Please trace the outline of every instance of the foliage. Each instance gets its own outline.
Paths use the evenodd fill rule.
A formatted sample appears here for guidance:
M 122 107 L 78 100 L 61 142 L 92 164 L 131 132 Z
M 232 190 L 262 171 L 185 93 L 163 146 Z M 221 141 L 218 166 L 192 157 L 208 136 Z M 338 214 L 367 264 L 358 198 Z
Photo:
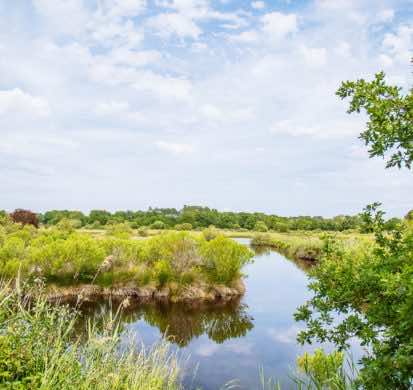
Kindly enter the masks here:
M 375 233 L 375 245 L 356 251 L 344 250 L 343 245 L 332 238 L 326 238 L 324 253 L 319 265 L 311 271 L 312 281 L 310 287 L 315 295 L 296 312 L 296 319 L 306 321 L 307 329 L 299 334 L 300 342 L 309 342 L 315 339 L 322 341 L 331 341 L 342 349 L 347 348 L 350 337 L 356 337 L 372 351 L 362 359 L 363 366 L 360 371 L 359 381 L 366 388 L 387 388 L 410 389 L 413 379 L 413 318 L 411 314 L 413 307 L 413 231 L 411 226 L 399 225 L 390 233 L 386 232 L 382 213 L 376 204 L 366 208 L 363 218 Z M 341 314 L 339 323 L 332 322 L 334 312 Z
M 143 227 L 140 227 L 138 230 L 138 235 L 141 237 L 147 237 L 148 235 L 149 234 L 147 229 Z
M 129 238 L 132 234 L 132 230 L 128 223 L 118 223 L 114 224 L 108 225 L 107 224 L 106 233 L 108 236 L 112 236 L 120 238 Z
M 411 168 L 413 160 L 413 89 L 404 96 L 400 87 L 387 85 L 385 81 L 385 74 L 381 72 L 376 74 L 374 81 L 368 82 L 363 79 L 343 82 L 336 94 L 343 99 L 350 97 L 350 106 L 348 112 L 351 113 L 365 110 L 369 118 L 366 130 L 359 135 L 369 147 L 369 153 L 370 157 L 377 156 L 385 157 L 386 153 L 390 151 L 391 155 L 387 162 L 387 167 L 400 167 L 404 166 Z
M 219 234 L 218 228 L 217 230 L 215 227 L 216 226 L 211 225 L 210 226 L 202 231 L 202 233 L 204 237 L 207 241 L 210 241 L 217 237 Z
M 268 228 L 266 224 L 264 223 L 266 222 L 261 221 L 257 221 L 257 223 L 255 225 L 254 230 L 260 232 L 267 232 L 268 230 Z
M 24 225 L 28 225 L 27 224 L 35 226 L 37 228 L 39 224 L 38 218 L 36 214 L 28 210 L 20 209 L 16 209 L 15 211 L 10 214 L 10 218 L 16 223 L 20 223 Z
M 86 340 L 77 339 L 75 326 L 77 314 L 63 306 L 50 306 L 42 297 L 31 303 L 20 294 L 20 289 L 12 291 L 8 286 L 0 285 L 0 388 L 5 389 L 72 389 L 121 390 L 125 389 L 146 390 L 169 390 L 181 388 L 178 382 L 178 368 L 176 358 L 169 353 L 167 344 L 163 343 L 148 351 L 136 349 L 135 344 L 131 343 L 119 350 L 120 334 L 116 319 L 108 319 L 101 329 L 91 325 Z
M 161 230 L 166 228 L 166 224 L 162 221 L 158 220 L 154 222 L 151 225 L 151 227 L 152 229 Z M 191 229 L 186 229 L 189 230 Z
M 182 231 L 187 231 L 192 230 L 193 226 L 189 223 L 181 223 L 183 224 L 179 224 L 175 225 L 175 230 Z
M 221 212 L 217 210 L 199 206 L 185 206 L 180 210 L 165 208 L 150 208 L 145 211 L 117 211 L 112 213 L 105 210 L 93 210 L 87 215 L 79 211 L 61 210 L 48 211 L 39 217 L 42 224 L 49 226 L 55 225 L 64 218 L 80 221 L 83 227 L 98 229 L 107 224 L 128 223 L 135 229 L 145 226 L 151 226 L 155 223 L 162 222 L 165 229 L 173 229 L 177 224 L 182 229 L 181 224 L 192 224 L 190 229 L 188 225 L 182 230 L 206 228 L 212 225 L 220 229 L 227 229 L 245 231 L 253 231 L 258 221 L 262 221 L 271 231 L 284 232 L 292 230 L 306 230 L 341 231 L 358 228 L 360 220 L 358 216 L 337 216 L 333 218 L 325 218 L 317 216 L 282 217 L 277 215 L 268 215 L 263 213 L 229 212 Z
M 235 279 L 240 276 L 240 271 L 242 267 L 250 261 L 254 254 L 245 246 L 239 244 L 222 236 L 219 236 L 212 240 L 202 243 L 201 250 L 201 255 L 203 259 L 202 269 L 211 281 L 221 283 L 227 284 L 231 282 Z
M 340 388 L 346 388 L 346 383 L 342 379 L 346 377 L 343 374 L 344 353 L 338 351 L 334 351 L 330 354 L 326 354 L 322 349 L 316 349 L 314 353 L 310 354 L 306 352 L 301 356 L 297 358 L 297 366 L 300 372 L 304 373 L 307 377 L 309 382 L 317 385 L 317 388 L 321 388 L 325 387 L 330 389 L 336 387 L 332 384 L 339 379 L 343 386 Z
M 31 280 L 41 277 L 47 284 L 51 283 L 67 285 L 82 283 L 93 283 L 108 286 L 118 283 L 126 283 L 139 285 L 153 283 L 160 285 L 171 282 L 180 284 L 203 281 L 209 283 L 219 278 L 211 278 L 206 269 L 205 264 L 211 264 L 211 258 L 205 259 L 202 255 L 206 245 L 209 249 L 208 255 L 217 247 L 217 256 L 213 257 L 214 272 L 224 272 L 222 282 L 232 282 L 233 278 L 239 276 L 245 253 L 236 249 L 245 247 L 230 239 L 222 237 L 208 242 L 203 236 L 197 236 L 188 232 L 175 232 L 165 233 L 143 240 L 129 238 L 130 227 L 126 224 L 107 225 L 107 236 L 96 238 L 88 234 L 61 228 L 35 230 L 35 228 L 18 224 L 11 224 L 16 228 L 7 230 L 0 228 L 0 278 L 15 278 L 19 270 L 23 279 Z M 228 256 L 234 256 L 230 260 L 218 251 L 229 249 Z M 60 227 L 65 220 L 59 222 Z

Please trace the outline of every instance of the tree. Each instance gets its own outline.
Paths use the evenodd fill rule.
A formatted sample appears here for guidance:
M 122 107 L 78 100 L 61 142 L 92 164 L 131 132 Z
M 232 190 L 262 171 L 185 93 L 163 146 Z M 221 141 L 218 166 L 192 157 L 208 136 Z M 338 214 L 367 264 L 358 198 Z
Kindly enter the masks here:
M 32 225 L 36 227 L 37 228 L 39 224 L 38 218 L 36 214 L 28 210 L 21 209 L 17 209 L 12 213 L 10 215 L 11 219 L 16 223 L 20 223 L 24 225 Z
M 267 232 L 268 230 L 268 228 L 266 224 L 264 223 L 266 222 L 261 221 L 257 221 L 257 223 L 255 225 L 254 230 L 260 232 Z
M 376 74 L 374 81 L 368 82 L 363 79 L 343 82 L 336 94 L 343 99 L 351 97 L 348 113 L 365 111 L 369 118 L 366 129 L 361 133 L 360 137 L 369 148 L 369 153 L 370 157 L 381 156 L 384 158 L 388 151 L 391 155 L 387 162 L 386 167 L 392 167 L 396 166 L 400 168 L 403 166 L 411 168 L 413 160 L 413 89 L 404 96 L 400 87 L 387 85 L 385 81 L 385 74 L 381 72 Z
M 315 340 L 332 342 L 341 349 L 347 348 L 350 339 L 355 336 L 371 351 L 361 359 L 363 364 L 358 379 L 358 384 L 364 389 L 411 389 L 413 381 L 413 276 L 413 227 L 409 222 L 410 212 L 405 223 L 390 220 L 386 228 L 379 202 L 366 207 L 361 216 L 362 230 L 375 234 L 375 243 L 358 251 L 344 248 L 341 242 L 327 237 L 320 262 L 311 272 L 310 288 L 314 296 L 298 309 L 295 318 L 306 322 L 307 329 L 299 333 L 299 341 L 303 343 Z M 342 98 L 351 97 L 349 113 L 365 110 L 369 118 L 366 130 L 359 135 L 369 147 L 369 157 L 391 155 L 386 167 L 410 168 L 413 160 L 413 132 L 412 91 L 404 97 L 401 93 L 401 88 L 385 85 L 383 73 L 378 73 L 371 83 L 362 80 L 344 82 L 336 94 Z M 334 318 L 338 312 L 339 318 Z

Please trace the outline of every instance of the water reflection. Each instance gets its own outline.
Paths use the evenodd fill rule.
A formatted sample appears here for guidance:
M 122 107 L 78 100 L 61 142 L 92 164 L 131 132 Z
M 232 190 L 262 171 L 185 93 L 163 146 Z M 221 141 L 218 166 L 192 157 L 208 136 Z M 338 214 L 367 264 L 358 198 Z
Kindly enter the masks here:
M 300 259 L 296 259 L 285 256 L 283 257 L 288 260 L 295 266 L 301 270 L 307 273 L 316 264 L 313 262 Z M 261 245 L 257 246 L 253 245 L 249 245 L 251 249 L 252 249 L 254 253 L 256 258 L 263 256 L 267 256 L 271 254 L 271 252 L 277 252 L 276 250 L 268 246 L 263 246 Z
M 102 301 L 98 303 L 85 303 L 81 308 L 86 317 L 94 317 L 95 321 L 99 322 L 101 318 L 119 312 L 121 323 L 135 323 L 141 320 L 153 327 L 158 328 L 161 334 L 165 334 L 171 342 L 181 347 L 187 346 L 192 339 L 205 334 L 208 338 L 216 343 L 221 344 L 227 339 L 243 337 L 254 327 L 252 316 L 248 314 L 248 306 L 237 300 L 220 304 L 212 303 L 182 304 L 163 302 L 157 302 L 149 304 L 142 304 L 138 302 L 132 303 L 126 308 L 119 309 L 119 304 Z

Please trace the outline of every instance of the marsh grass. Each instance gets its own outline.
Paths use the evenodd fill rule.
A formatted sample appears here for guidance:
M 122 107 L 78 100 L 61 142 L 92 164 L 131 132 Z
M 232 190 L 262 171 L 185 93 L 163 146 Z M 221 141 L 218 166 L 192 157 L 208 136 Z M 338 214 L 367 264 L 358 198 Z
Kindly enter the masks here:
M 85 338 L 80 338 L 76 332 L 76 323 L 79 313 L 66 307 L 51 305 L 37 293 L 34 301 L 27 298 L 31 291 L 26 291 L 18 286 L 14 289 L 10 284 L 0 283 L 0 389 L 85 389 L 107 390 L 111 389 L 162 390 L 180 390 L 178 358 L 170 352 L 168 343 L 164 341 L 150 349 L 137 348 L 133 339 L 128 338 L 127 343 L 122 343 L 119 321 L 116 315 L 98 324 L 90 323 Z
M 293 259 L 299 259 L 312 261 L 316 261 L 320 259 L 322 254 L 322 250 L 324 246 L 324 239 L 331 234 L 342 244 L 346 251 L 360 251 L 373 244 L 373 240 L 371 235 L 356 233 L 328 233 L 300 232 L 298 233 L 256 233 L 251 240 L 251 245 L 259 247 L 269 247 L 274 249 L 283 254 L 287 257 Z

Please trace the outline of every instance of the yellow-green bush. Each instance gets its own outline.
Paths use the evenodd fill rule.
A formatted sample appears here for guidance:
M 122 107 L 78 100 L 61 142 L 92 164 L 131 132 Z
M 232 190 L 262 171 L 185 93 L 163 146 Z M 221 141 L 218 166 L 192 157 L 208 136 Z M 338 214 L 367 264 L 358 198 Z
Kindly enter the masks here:
M 253 255 L 246 247 L 228 238 L 220 236 L 208 241 L 204 237 L 187 232 L 169 232 L 143 240 L 126 238 L 115 229 L 115 234 L 97 238 L 89 234 L 58 228 L 36 230 L 19 225 L 7 231 L 3 228 L 0 232 L 0 278 L 14 278 L 20 270 L 21 277 L 28 279 L 44 278 L 46 282 L 61 284 L 71 284 L 91 282 L 106 285 L 131 282 L 141 285 L 153 282 L 160 285 L 173 281 L 179 283 L 188 283 L 199 280 L 211 283 L 229 283 L 239 276 L 242 267 Z

